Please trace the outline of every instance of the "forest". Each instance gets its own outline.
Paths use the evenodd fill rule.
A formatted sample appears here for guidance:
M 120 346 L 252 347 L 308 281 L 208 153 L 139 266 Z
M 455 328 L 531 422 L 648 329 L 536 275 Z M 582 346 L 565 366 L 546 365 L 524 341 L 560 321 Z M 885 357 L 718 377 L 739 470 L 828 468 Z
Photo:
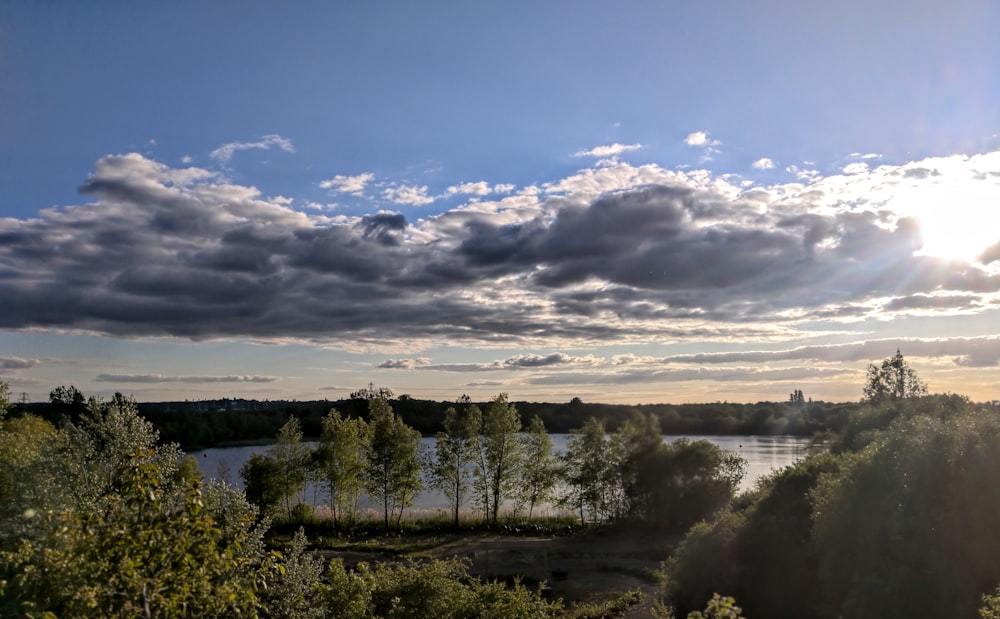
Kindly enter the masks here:
M 466 395 L 449 402 L 416 399 L 404 394 L 395 397 L 388 388 L 361 388 L 342 400 L 274 403 L 218 400 L 207 406 L 189 402 L 138 403 L 139 412 L 154 425 L 164 442 L 174 442 L 186 451 L 236 444 L 270 443 L 290 416 L 297 416 L 305 438 L 316 439 L 321 435 L 323 419 L 333 407 L 347 417 L 367 418 L 370 391 L 379 392 L 406 424 L 428 437 L 442 431 L 446 410 L 450 407 L 462 408 L 471 402 L 484 409 L 489 402 L 472 402 Z M 582 421 L 592 417 L 601 421 L 609 431 L 615 431 L 636 415 L 655 417 L 664 435 L 788 435 L 808 437 L 827 432 L 838 433 L 861 404 L 857 402 L 835 403 L 807 400 L 800 390 L 794 390 L 786 400 L 751 403 L 718 402 L 694 404 L 658 404 L 620 405 L 584 402 L 577 398 L 561 403 L 513 402 L 524 426 L 537 415 L 550 433 L 565 433 L 580 426 Z M 88 397 L 73 386 L 61 386 L 51 390 L 48 402 L 22 405 L 23 410 L 54 423 L 65 417 L 76 419 L 86 410 Z
M 664 556 L 655 600 L 647 600 L 641 612 L 662 617 L 1000 617 L 1000 408 L 952 394 L 931 394 L 899 353 L 869 368 L 860 403 L 844 408 L 842 424 L 824 428 L 824 448 L 760 481 L 751 492 L 735 494 L 742 472 L 740 460 L 703 441 L 662 441 L 659 416 L 638 410 L 615 427 L 593 415 L 574 428 L 566 454 L 552 455 L 541 415 L 528 418 L 503 393 L 486 403 L 459 402 L 442 412 L 434 454 L 420 454 L 415 446 L 420 435 L 385 397 L 366 397 L 367 415 L 331 408 L 321 419 L 316 448 L 306 446 L 299 416 L 285 416 L 267 453 L 244 466 L 245 493 L 201 474 L 175 443 L 166 442 L 130 397 L 90 398 L 78 415 L 53 422 L 28 412 L 10 410 L 5 384 L 0 389 L 0 615 L 15 617 L 328 617 L 441 616 L 577 617 L 626 616 L 642 596 L 627 592 L 602 606 L 562 600 L 518 580 L 476 577 L 461 559 L 418 558 L 351 564 L 318 550 L 320 531 L 335 538 L 355 517 L 356 498 L 363 492 L 380 500 L 382 528 L 400 531 L 400 510 L 419 482 L 413 471 L 429 466 L 429 478 L 452 502 L 454 519 L 466 505 L 485 528 L 501 531 L 511 518 L 531 519 L 533 501 L 556 500 L 577 514 L 576 531 L 644 528 L 673 541 Z M 327 488 L 330 501 L 325 517 L 297 506 L 296 489 L 310 476 Z M 549 496 L 559 479 L 562 496 Z M 512 514 L 499 505 L 518 505 Z

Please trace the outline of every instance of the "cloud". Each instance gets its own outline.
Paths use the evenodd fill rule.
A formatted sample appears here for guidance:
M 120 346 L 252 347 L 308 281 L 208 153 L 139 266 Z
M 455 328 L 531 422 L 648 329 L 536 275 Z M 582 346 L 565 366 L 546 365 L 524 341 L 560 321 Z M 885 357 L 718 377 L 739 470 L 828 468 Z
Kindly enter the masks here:
M 395 187 L 386 188 L 383 193 L 385 198 L 395 203 L 408 205 L 421 206 L 433 203 L 435 199 L 427 194 L 428 190 L 428 186 L 406 185 L 400 185 Z
M 767 170 L 772 169 L 776 166 L 773 160 L 769 158 L 760 158 L 752 163 L 752 168 L 760 170 Z
M 582 356 L 574 356 L 559 352 L 555 352 L 547 355 L 527 354 L 514 355 L 505 359 L 482 363 L 446 364 L 433 364 L 429 358 L 423 357 L 416 359 L 392 359 L 382 362 L 378 367 L 383 369 L 430 370 L 450 372 L 477 372 L 486 371 L 531 369 L 564 366 L 592 366 L 601 364 L 603 360 L 592 355 Z
M 613 143 L 615 144 L 599 146 L 583 151 L 579 151 L 573 154 L 574 157 L 587 157 L 604 158 L 615 157 L 626 152 L 637 150 L 644 147 L 640 144 L 634 144 L 626 145 L 618 143 Z
M 0 328 L 202 340 L 226 338 L 314 342 L 352 350 L 417 351 L 440 343 L 571 351 L 611 343 L 784 341 L 858 322 L 907 316 L 980 315 L 996 305 L 1000 274 L 989 264 L 921 254 L 925 235 L 917 206 L 943 203 L 953 195 L 949 214 L 965 213 L 969 234 L 994 235 L 977 250 L 993 257 L 1000 235 L 968 214 L 990 212 L 1000 195 L 1000 152 L 881 166 L 854 174 L 812 178 L 747 188 L 704 170 L 672 171 L 653 164 L 634 166 L 624 163 L 584 170 L 527 191 L 471 203 L 412 221 L 400 212 L 382 211 L 359 217 L 296 211 L 287 201 L 197 167 L 175 168 L 137 154 L 103 156 L 80 188 L 86 203 L 42 210 L 31 219 L 0 218 Z M 555 354 L 498 360 L 488 364 L 420 365 L 445 371 L 528 370 L 531 363 L 557 368 L 584 367 L 593 360 Z M 426 187 L 409 188 L 413 200 L 427 203 Z M 937 176 L 907 176 L 909 169 L 937 170 Z M 404 198 L 404 185 L 392 196 Z
M 721 142 L 710 138 L 709 133 L 704 131 L 698 131 L 689 134 L 684 140 L 684 143 L 689 146 L 698 147 L 711 147 L 721 145 Z
M 0 371 L 28 369 L 37 365 L 39 361 L 35 359 L 25 359 L 17 357 L 0 357 Z
M 693 147 L 701 148 L 703 153 L 700 159 L 704 163 L 712 160 L 713 156 L 721 152 L 717 147 L 721 145 L 720 141 L 711 138 L 708 132 L 702 131 L 698 131 L 690 134 L 684 139 L 684 143 Z
M 869 170 L 868 164 L 861 162 L 856 162 L 844 166 L 842 170 L 844 174 L 852 175 L 859 174 L 863 174 Z
M 430 360 L 425 357 L 415 359 L 393 359 L 387 360 L 379 364 L 378 367 L 382 369 L 413 369 L 430 365 Z
M 351 194 L 357 196 L 362 196 L 367 184 L 374 179 L 374 174 L 369 172 L 351 176 L 341 175 L 337 175 L 330 179 L 320 182 L 319 186 L 324 189 L 330 189 L 338 192 Z
M 172 376 L 157 374 L 101 374 L 94 378 L 96 382 L 120 383 L 141 383 L 145 384 L 177 382 L 191 384 L 236 383 L 267 383 L 279 381 L 281 378 L 270 376 L 258 376 L 254 375 L 248 376 L 235 375 L 223 376 Z
M 494 193 L 501 194 L 509 193 L 515 189 L 515 185 L 511 184 L 497 184 L 492 186 L 485 181 L 480 181 L 476 182 L 471 182 L 450 186 L 445 190 L 445 195 L 450 196 L 461 194 L 480 196 L 486 196 Z
M 276 134 L 265 135 L 262 139 L 255 142 L 233 142 L 225 144 L 217 148 L 210 153 L 211 157 L 223 163 L 228 162 L 233 156 L 238 151 L 254 149 L 267 150 L 273 147 L 277 147 L 286 152 L 295 152 L 294 148 L 290 140 Z

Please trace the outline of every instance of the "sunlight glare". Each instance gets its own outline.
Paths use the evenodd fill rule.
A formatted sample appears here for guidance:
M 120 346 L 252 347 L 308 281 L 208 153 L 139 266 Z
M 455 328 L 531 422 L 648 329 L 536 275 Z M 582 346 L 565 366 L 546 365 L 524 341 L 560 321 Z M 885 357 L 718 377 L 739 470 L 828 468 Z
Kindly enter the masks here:
M 1000 201 L 995 188 L 989 187 L 983 193 L 970 190 L 945 192 L 939 191 L 924 192 L 924 195 L 911 194 L 910 212 L 920 221 L 923 246 L 916 254 L 951 259 L 973 261 L 988 248 L 1000 240 Z

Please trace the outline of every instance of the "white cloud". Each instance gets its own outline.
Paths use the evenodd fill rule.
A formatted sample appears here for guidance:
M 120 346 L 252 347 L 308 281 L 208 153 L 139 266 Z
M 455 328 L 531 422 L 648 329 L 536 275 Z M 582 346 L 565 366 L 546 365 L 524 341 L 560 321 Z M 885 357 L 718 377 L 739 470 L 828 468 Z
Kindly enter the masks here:
M 426 185 L 422 186 L 412 185 L 399 185 L 401 186 L 392 187 L 385 189 L 383 193 L 384 197 L 397 204 L 405 204 L 419 206 L 430 204 L 434 202 L 435 198 L 427 195 L 428 188 Z
M 686 145 L 697 147 L 712 147 L 721 145 L 721 142 L 710 138 L 709 133 L 704 131 L 699 131 L 689 134 L 684 141 Z
M 490 185 L 485 181 L 480 181 L 478 182 L 470 182 L 448 187 L 446 191 L 447 195 L 464 194 L 483 196 L 487 195 L 491 193 Z
M 772 169 L 776 166 L 773 160 L 765 157 L 757 160 L 752 163 L 752 167 L 759 170 L 767 170 Z
M 510 193 L 517 187 L 513 184 L 496 184 L 492 186 L 486 181 L 480 181 L 478 182 L 469 182 L 451 186 L 446 189 L 445 195 L 450 196 L 461 194 L 480 196 L 484 196 L 495 193 L 502 194 Z
M 228 162 L 237 151 L 256 149 L 267 150 L 273 147 L 277 147 L 287 152 L 294 152 L 294 148 L 291 141 L 277 134 L 265 135 L 261 140 L 254 142 L 233 142 L 222 145 L 210 153 L 211 157 L 221 162 Z
M 347 175 L 337 175 L 330 179 L 319 182 L 319 186 L 324 189 L 331 189 L 338 192 L 351 194 L 360 197 L 363 193 L 367 184 L 374 179 L 374 174 L 370 172 L 366 172 L 360 174 L 351 176 Z
M 192 163 L 193 159 L 190 155 L 185 155 L 180 158 L 181 163 L 186 165 Z
M 638 144 L 625 145 L 619 143 L 615 143 L 610 145 L 597 146 L 589 150 L 576 152 L 573 156 L 578 157 L 592 157 L 603 158 L 614 157 L 626 152 L 641 149 L 644 145 Z
M 785 171 L 794 174 L 797 179 L 806 182 L 812 182 L 816 180 L 820 177 L 819 171 L 812 169 L 803 169 L 793 164 L 785 168 Z
M 852 163 L 845 166 L 842 168 L 843 173 L 850 175 L 861 174 L 866 172 L 870 169 L 867 164 L 862 162 L 855 162 L 857 163 Z

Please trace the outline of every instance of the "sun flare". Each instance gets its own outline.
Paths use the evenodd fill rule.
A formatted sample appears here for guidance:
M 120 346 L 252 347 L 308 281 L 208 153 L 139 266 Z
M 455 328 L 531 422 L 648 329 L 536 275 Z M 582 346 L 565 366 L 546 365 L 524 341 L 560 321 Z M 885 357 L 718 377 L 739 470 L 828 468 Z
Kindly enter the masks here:
M 1000 241 L 1000 192 L 994 187 L 988 186 L 982 191 L 950 188 L 950 191 L 929 191 L 922 195 L 916 194 L 909 196 L 911 202 L 909 206 L 912 214 L 919 222 L 924 245 L 916 254 L 957 260 L 974 261 L 987 249 Z

